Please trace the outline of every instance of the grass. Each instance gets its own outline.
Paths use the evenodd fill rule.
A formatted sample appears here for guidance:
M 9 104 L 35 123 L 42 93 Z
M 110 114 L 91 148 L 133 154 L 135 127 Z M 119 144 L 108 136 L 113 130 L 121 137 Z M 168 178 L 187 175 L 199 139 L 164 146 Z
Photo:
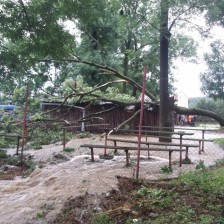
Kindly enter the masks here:
M 220 145 L 224 146 L 224 138 L 218 138 L 214 139 L 214 142 Z
M 62 150 L 65 152 L 70 153 L 74 151 L 75 149 L 70 147 L 66 147 Z
M 203 169 L 203 160 L 200 164 L 199 169 L 181 175 L 176 179 L 169 181 L 164 181 L 148 182 L 144 180 L 138 180 L 118 177 L 119 186 L 119 190 L 113 190 L 105 195 L 99 196 L 98 200 L 102 202 L 97 205 L 99 207 L 98 212 L 94 209 L 96 205 L 96 198 L 87 193 L 85 196 L 69 200 L 62 211 L 57 217 L 53 223 L 63 223 L 67 224 L 75 222 L 75 217 L 81 217 L 76 210 L 85 211 L 85 215 L 81 221 L 87 224 L 93 224 L 97 223 L 104 224 L 115 224 L 119 223 L 130 224 L 173 224 L 177 223 L 184 224 L 224 224 L 224 159 L 217 162 L 216 167 Z

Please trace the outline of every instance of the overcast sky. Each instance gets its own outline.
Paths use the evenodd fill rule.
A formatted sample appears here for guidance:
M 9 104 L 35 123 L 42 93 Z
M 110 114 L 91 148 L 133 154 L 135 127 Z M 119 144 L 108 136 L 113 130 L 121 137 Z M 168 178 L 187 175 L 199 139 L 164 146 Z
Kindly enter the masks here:
M 196 64 L 188 62 L 184 62 L 180 60 L 176 60 L 176 63 L 175 63 L 178 68 L 174 73 L 175 78 L 177 81 L 174 85 L 177 89 L 176 93 L 178 94 L 179 93 L 184 94 L 187 98 L 193 97 L 197 97 L 204 96 L 202 92 L 200 90 L 201 86 L 200 77 L 200 73 L 206 70 L 207 68 L 206 64 L 203 59 L 203 54 L 209 51 L 210 47 L 209 46 L 212 40 L 212 39 L 201 39 L 199 35 L 196 33 L 192 33 L 192 36 L 197 40 L 199 45 L 198 50 L 198 55 L 199 57 L 198 64 Z M 222 39 L 224 42 L 224 37 L 220 34 L 224 33 L 224 29 L 220 27 L 215 27 L 215 28 L 211 30 L 211 34 L 213 37 L 213 41 L 215 39 Z

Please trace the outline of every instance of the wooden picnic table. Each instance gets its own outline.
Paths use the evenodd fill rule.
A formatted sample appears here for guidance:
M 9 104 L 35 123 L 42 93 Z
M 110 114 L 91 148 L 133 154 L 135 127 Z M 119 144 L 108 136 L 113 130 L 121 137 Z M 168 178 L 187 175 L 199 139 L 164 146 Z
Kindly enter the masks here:
M 195 128 L 183 127 L 185 126 L 181 127 L 176 127 L 176 126 L 172 129 L 176 130 L 175 129 L 183 130 L 184 132 L 184 130 L 195 131 L 201 131 L 202 133 L 202 138 L 200 139 L 196 139 L 199 141 L 200 147 L 200 151 L 204 152 L 204 142 L 207 141 L 212 141 L 211 139 L 207 139 L 206 141 L 205 136 L 205 132 L 208 131 L 216 131 L 220 129 L 215 129 L 199 128 Z M 142 126 L 143 129 L 158 129 L 161 127 L 149 126 Z M 170 127 L 162 127 L 162 129 L 170 129 Z M 190 140 L 192 139 L 188 139 L 186 140 Z
M 205 152 L 204 151 L 205 133 L 207 131 L 216 131 L 220 129 L 214 129 L 200 128 L 193 128 L 179 127 L 175 127 L 175 129 L 187 130 L 200 131 L 202 132 L 202 142 L 201 151 Z
M 153 134 L 154 135 L 158 134 L 163 135 L 163 134 L 170 135 L 169 139 L 170 138 L 172 139 L 171 135 L 179 135 L 180 143 L 179 141 L 180 149 L 180 161 L 182 161 L 182 157 L 183 141 L 183 136 L 186 135 L 195 135 L 192 133 L 188 133 L 181 131 L 176 132 L 162 131 L 150 131 L 144 130 L 143 133 L 147 135 L 146 136 L 149 134 Z M 110 134 L 109 129 L 104 129 L 105 131 L 105 152 L 104 152 L 106 155 L 107 143 L 108 134 L 109 132 Z M 139 131 L 137 130 L 130 130 L 121 129 L 117 130 L 117 131 L 126 131 L 124 132 L 135 133 Z M 113 130 L 113 132 L 117 132 L 116 131 L 116 130 Z M 166 135 L 165 137 L 167 137 Z M 147 142 L 147 139 L 146 140 Z
M 168 152 L 169 156 L 169 166 L 170 170 L 172 168 L 171 165 L 172 164 L 171 159 L 172 152 L 180 152 L 185 151 L 184 149 L 176 148 L 175 149 L 173 148 L 166 149 L 162 148 L 151 148 L 141 147 L 140 150 L 143 151 L 159 151 Z M 130 165 L 129 158 L 129 151 L 137 151 L 138 149 L 138 147 L 122 146 L 112 146 L 111 145 L 107 146 L 108 149 L 112 149 L 121 150 L 125 151 L 126 159 L 126 166 L 128 166 Z M 82 147 L 89 148 L 91 152 L 91 161 L 94 162 L 94 149 L 104 149 L 105 145 L 86 144 L 85 144 L 79 146 Z M 180 167 L 182 163 L 182 160 L 180 160 Z M 106 156 L 105 153 L 104 155 Z
M 145 141 L 141 141 L 140 144 L 147 145 L 148 148 L 153 145 L 154 146 L 162 146 L 169 147 L 176 146 L 180 146 L 180 144 L 178 143 L 162 142 L 153 142 Z M 120 138 L 107 138 L 107 141 L 112 141 L 114 144 L 114 146 L 117 146 L 117 142 L 130 143 L 138 144 L 137 143 L 139 142 L 135 140 L 124 139 Z M 186 151 L 185 160 L 187 160 L 189 159 L 188 155 L 189 147 L 199 147 L 199 145 L 193 144 L 187 144 L 183 143 L 182 146 L 186 148 Z M 148 158 L 149 156 L 149 150 L 148 152 Z M 115 152 L 116 154 L 116 150 L 115 148 Z

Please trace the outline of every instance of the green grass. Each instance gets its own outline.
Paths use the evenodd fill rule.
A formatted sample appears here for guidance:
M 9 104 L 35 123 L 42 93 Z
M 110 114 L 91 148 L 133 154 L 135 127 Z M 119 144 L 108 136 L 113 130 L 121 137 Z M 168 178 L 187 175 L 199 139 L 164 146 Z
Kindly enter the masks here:
M 224 224 L 224 159 L 217 162 L 217 166 L 210 168 L 203 169 L 204 165 L 202 160 L 199 169 L 191 172 L 183 173 L 176 179 L 169 181 L 162 181 L 148 182 L 145 180 L 137 180 L 130 178 L 118 178 L 119 190 L 113 190 L 105 195 L 100 195 L 98 205 L 101 209 L 101 213 L 94 210 L 95 206 L 96 196 L 91 198 L 91 194 L 87 194 L 81 198 L 72 199 L 67 202 L 68 206 L 63 209 L 57 220 L 54 224 L 64 223 L 68 220 L 73 223 L 74 212 L 78 210 L 82 211 L 85 210 L 86 218 L 83 218 L 82 222 L 88 224 L 114 224 L 118 223 L 131 224 L 198 224 Z M 75 213 L 78 217 L 80 214 Z M 88 204 L 88 209 L 86 204 Z
M 66 152 L 70 153 L 74 151 L 75 149 L 70 147 L 66 147 L 62 150 L 65 152 Z
M 224 138 L 218 138 L 214 139 L 214 142 L 223 146 L 224 146 Z
M 189 223 L 210 224 L 215 223 L 220 224 L 224 223 L 224 219 L 222 215 L 222 212 L 224 208 L 224 166 L 220 166 L 212 169 L 202 169 L 183 174 L 177 179 L 168 182 L 168 185 L 160 185 L 163 187 L 141 186 L 136 192 L 131 192 L 130 197 L 132 197 L 130 204 L 133 204 L 132 209 L 136 211 L 139 214 L 145 214 L 136 218 L 138 224 L 147 222 L 152 224 L 173 223 Z M 157 214 L 154 216 L 148 214 L 150 214 Z M 137 223 L 128 221 L 128 223 Z

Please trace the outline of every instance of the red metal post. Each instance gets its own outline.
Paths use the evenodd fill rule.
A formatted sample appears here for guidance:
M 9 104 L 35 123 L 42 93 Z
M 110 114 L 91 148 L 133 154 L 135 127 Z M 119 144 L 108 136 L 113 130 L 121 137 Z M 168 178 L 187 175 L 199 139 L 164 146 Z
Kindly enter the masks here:
M 142 133 L 142 123 L 143 119 L 144 103 L 145 90 L 146 82 L 146 75 L 147 71 L 146 70 L 146 66 L 144 66 L 143 82 L 142 91 L 141 102 L 140 117 L 139 126 L 138 143 L 138 150 L 137 157 L 136 174 L 136 179 L 138 179 L 139 175 L 140 156 L 141 141 Z

